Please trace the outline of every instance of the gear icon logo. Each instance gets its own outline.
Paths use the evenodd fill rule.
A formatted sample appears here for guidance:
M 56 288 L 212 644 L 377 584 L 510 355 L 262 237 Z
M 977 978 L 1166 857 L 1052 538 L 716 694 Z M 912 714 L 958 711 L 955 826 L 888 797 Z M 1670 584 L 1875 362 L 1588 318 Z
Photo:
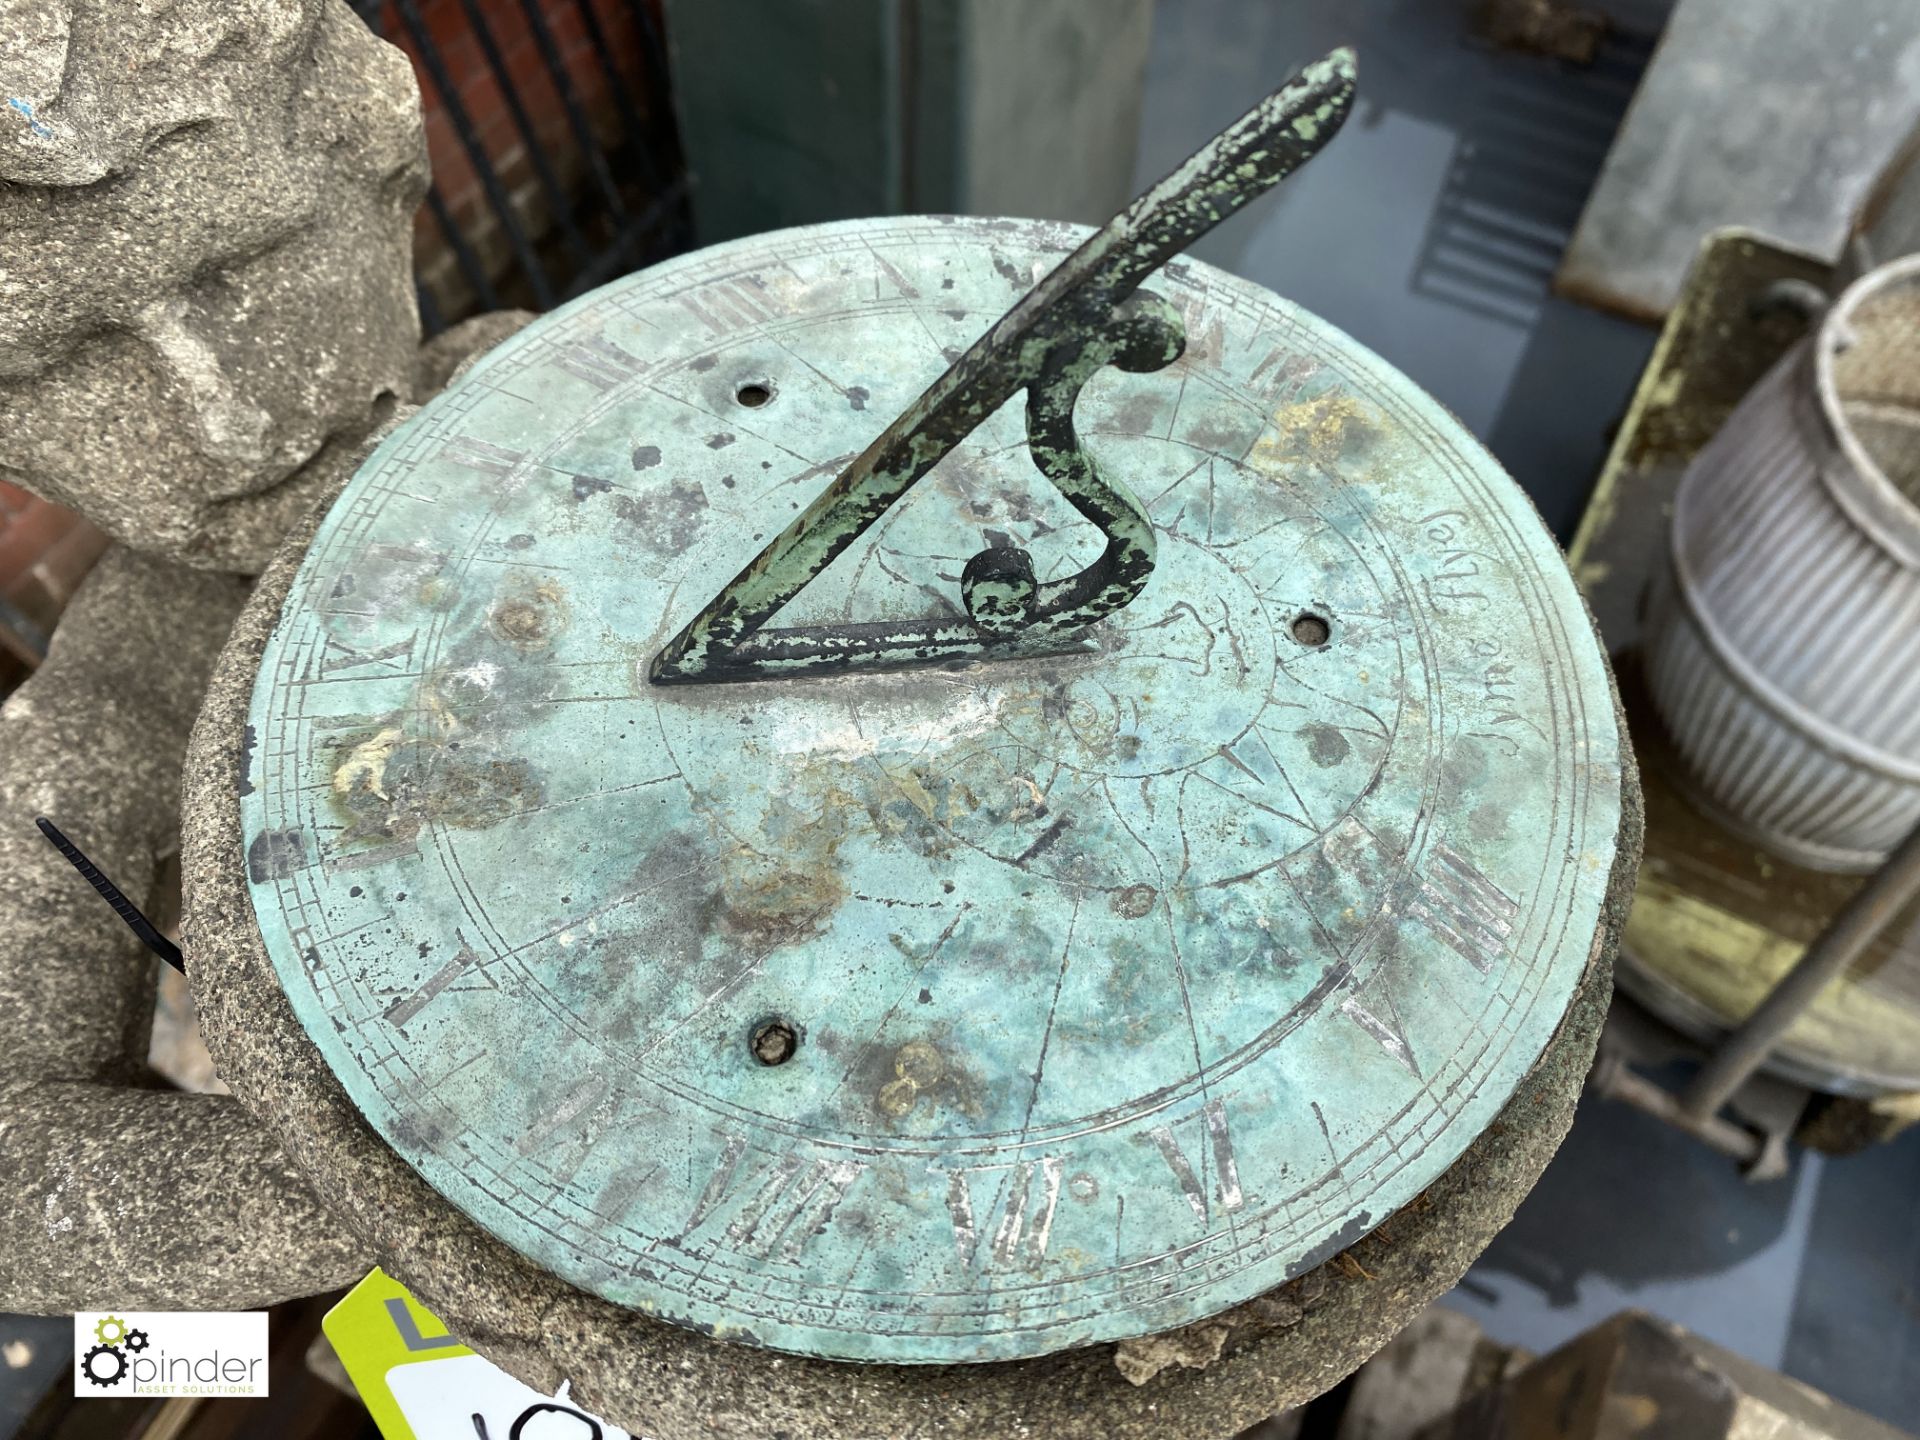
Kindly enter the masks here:
M 99 1344 L 86 1352 L 81 1362 L 81 1369 L 91 1383 L 100 1387 L 107 1387 L 119 1384 L 126 1374 L 129 1362 L 117 1347 L 106 1344 Z
M 129 1325 L 125 1317 L 109 1313 L 100 1316 L 91 1328 L 91 1336 L 95 1343 L 77 1358 L 78 1369 L 88 1383 L 97 1389 L 115 1387 L 128 1380 L 133 1368 L 133 1358 L 150 1347 L 149 1332 Z M 86 1343 L 87 1332 L 83 1324 L 76 1323 L 76 1349 Z M 137 1379 L 132 1388 L 139 1388 Z

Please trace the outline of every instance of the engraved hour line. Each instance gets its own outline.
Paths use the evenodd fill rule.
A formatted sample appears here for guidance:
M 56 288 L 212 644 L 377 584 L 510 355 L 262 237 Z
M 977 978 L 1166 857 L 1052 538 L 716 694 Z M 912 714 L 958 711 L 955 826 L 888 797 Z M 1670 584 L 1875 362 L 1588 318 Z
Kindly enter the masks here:
M 633 377 L 643 368 L 640 360 L 620 347 L 602 338 L 592 338 L 563 346 L 553 355 L 552 363 L 558 368 L 602 390 L 608 390 Z
M 788 479 L 787 484 L 794 485 L 838 467 L 851 460 L 857 451 L 826 461 L 816 461 L 789 448 L 767 434 L 746 425 L 736 417 L 723 417 L 712 410 L 684 396 L 662 389 L 657 382 L 647 386 L 650 393 L 682 406 L 712 420 L 721 421 L 740 434 L 772 447 L 796 461 L 803 467 L 801 471 Z
M 397 842 L 376 848 L 352 851 L 344 854 L 328 853 L 324 861 L 325 873 L 330 876 L 354 870 L 383 866 L 420 854 L 417 837 L 403 842 Z M 341 833 L 339 827 L 335 827 L 335 833 Z
M 826 1228 L 840 1202 L 868 1167 L 862 1161 L 818 1159 L 808 1161 L 798 1154 L 787 1154 L 765 1168 L 745 1204 L 725 1227 L 724 1239 L 738 1251 L 762 1260 L 771 1258 L 777 1250 L 783 1260 L 797 1261 L 808 1242 Z M 720 1159 L 678 1239 L 683 1241 L 706 1223 L 734 1191 L 747 1141 L 743 1136 L 728 1134 Z
M 1215 1098 L 1207 1102 L 1202 1110 L 1214 1160 L 1216 1186 L 1222 1209 L 1230 1214 L 1244 1206 L 1244 1194 L 1241 1188 L 1223 1099 Z M 1203 1224 L 1211 1225 L 1211 1207 L 1208 1195 L 1192 1163 L 1182 1149 L 1170 1125 L 1160 1125 L 1148 1130 L 1144 1139 L 1150 1140 L 1165 1160 L 1190 1206 Z
M 1000 1266 L 1023 1262 L 1028 1269 L 1038 1269 L 1045 1261 L 1061 1185 L 1063 1162 L 1057 1157 L 1049 1156 L 1007 1165 L 969 1167 L 949 1172 L 947 1202 L 960 1266 L 969 1269 L 989 1259 Z M 972 1175 L 1001 1176 L 999 1217 L 988 1244 L 983 1247 L 971 1190 Z
M 468 468 L 505 477 L 525 456 L 525 452 L 507 448 L 466 436 L 455 436 L 448 440 L 438 452 L 440 458 Z
M 1254 792 L 1223 783 L 1201 768 L 1194 771 L 1203 780 L 1249 804 L 1312 833 L 1318 832 L 1303 798 L 1273 753 L 1263 731 L 1257 725 L 1251 728 L 1275 774 L 1302 814 L 1295 815 L 1253 798 Z M 1274 786 L 1274 780 L 1265 775 L 1230 745 L 1220 745 L 1212 758 L 1217 758 L 1261 787 L 1261 794 Z
M 853 399 L 849 388 L 837 382 L 774 334 L 769 334 L 767 338 L 817 377 L 825 384 L 845 399 Z
M 878 268 L 892 281 L 901 297 L 908 299 L 919 299 L 921 291 L 912 284 L 908 277 L 883 256 L 880 252 L 868 245 L 868 252 L 874 260 Z M 881 299 L 877 275 L 875 299 Z
M 1495 961 L 1505 955 L 1519 905 L 1468 861 L 1441 843 L 1435 846 L 1436 862 L 1426 868 L 1418 894 L 1407 904 L 1407 913 L 1427 923 L 1440 939 L 1483 975 L 1490 972 Z

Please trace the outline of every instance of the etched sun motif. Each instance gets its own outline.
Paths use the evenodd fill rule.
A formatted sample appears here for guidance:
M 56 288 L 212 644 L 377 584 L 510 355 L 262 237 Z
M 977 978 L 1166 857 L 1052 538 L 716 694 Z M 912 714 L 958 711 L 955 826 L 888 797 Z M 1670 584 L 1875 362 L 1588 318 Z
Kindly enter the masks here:
M 1314 842 L 1345 817 L 1357 796 L 1376 783 L 1394 752 L 1406 681 L 1401 619 L 1407 600 L 1376 582 L 1361 549 L 1295 490 L 1237 466 L 1163 442 L 1103 436 L 1099 443 L 1145 473 L 1172 477 L 1150 507 L 1160 536 L 1155 585 L 1092 632 L 1092 654 L 1035 667 L 980 667 L 964 681 L 970 704 L 993 722 L 941 748 L 938 766 L 880 744 L 875 756 L 907 793 L 962 796 L 932 812 L 957 838 L 992 855 L 1077 884 L 1116 889 L 1151 881 L 1157 890 L 1210 883 L 1260 866 L 1247 852 L 1273 859 Z M 970 539 L 1042 549 L 1060 517 L 1034 505 L 1006 451 L 988 450 L 929 491 L 924 510 L 882 527 L 845 607 L 852 614 L 912 605 L 905 578 L 956 574 Z M 1213 830 L 1198 847 L 1182 817 L 1210 812 Z M 1311 644 L 1294 634 L 1303 615 L 1327 627 Z M 1425 734 L 1398 736 L 1409 757 L 1425 755 Z M 1069 570 L 1079 559 L 1055 546 L 1054 567 Z M 888 720 L 877 711 L 860 728 L 878 735 Z

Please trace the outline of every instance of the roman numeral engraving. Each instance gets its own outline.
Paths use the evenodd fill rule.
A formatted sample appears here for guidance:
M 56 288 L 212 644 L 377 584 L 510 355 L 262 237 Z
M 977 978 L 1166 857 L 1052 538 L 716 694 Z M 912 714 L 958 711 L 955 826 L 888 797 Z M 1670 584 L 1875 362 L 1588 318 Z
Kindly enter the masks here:
M 446 962 L 415 992 L 394 1002 L 384 1013 L 384 1018 L 397 1028 L 402 1028 L 421 1013 L 431 1001 L 464 975 L 477 958 L 463 940 L 458 953 Z
M 698 300 L 689 295 L 679 296 L 679 302 L 712 331 L 719 333 L 739 327 L 750 327 L 774 318 L 775 312 L 760 291 L 742 281 L 725 281 L 703 287 L 698 293 Z
M 418 840 L 416 836 L 405 841 L 364 849 L 358 849 L 328 855 L 325 861 L 325 872 L 330 875 L 391 864 L 419 854 Z
M 1242 1209 L 1244 1202 L 1223 1099 L 1214 1099 L 1207 1102 L 1202 1111 L 1212 1153 L 1215 1187 L 1222 1209 L 1229 1213 Z M 1180 1189 L 1197 1217 L 1204 1224 L 1211 1225 L 1211 1207 L 1208 1192 L 1175 1135 L 1171 1125 L 1152 1127 L 1144 1138 L 1156 1147 L 1173 1173 Z
M 590 339 L 562 347 L 554 356 L 554 364 L 562 370 L 602 390 L 609 389 L 633 377 L 642 369 L 640 360 L 623 349 L 603 339 Z
M 726 1195 L 731 1186 L 742 1154 L 746 1145 L 745 1138 L 737 1135 L 727 1135 L 722 1155 L 700 1196 L 682 1232 L 682 1239 L 700 1227 Z
M 739 1252 L 766 1260 L 777 1254 L 786 1261 L 798 1260 L 807 1243 L 826 1228 L 841 1201 L 867 1168 L 866 1163 L 850 1160 L 808 1159 L 796 1154 L 783 1155 L 764 1170 L 745 1202 L 725 1227 L 724 1240 Z M 694 1207 L 680 1238 L 684 1239 L 703 1226 L 734 1192 L 747 1144 L 743 1136 L 728 1135 L 720 1160 Z
M 1379 1045 L 1381 1049 L 1416 1079 L 1423 1078 L 1407 1038 L 1383 969 L 1343 1000 L 1339 1008 Z
M 1466 860 L 1441 843 L 1435 846 L 1434 861 L 1427 866 L 1419 890 L 1406 907 L 1407 913 L 1425 922 L 1437 935 L 1480 973 L 1488 974 L 1496 960 L 1504 956 L 1518 910 L 1517 903 Z
M 523 458 L 525 452 L 509 449 L 470 437 L 456 436 L 448 441 L 439 452 L 440 457 L 462 466 L 503 477 Z
M 1283 390 L 1296 389 L 1299 380 L 1317 368 L 1314 362 L 1301 354 L 1287 343 L 1274 345 L 1252 370 L 1248 379 L 1248 389 L 1257 391 L 1266 386 L 1266 398 L 1270 401 L 1277 399 Z
M 1027 1269 L 1037 1269 L 1044 1263 L 1061 1186 L 1063 1162 L 1054 1156 L 1003 1166 L 982 1166 L 949 1172 L 947 1201 L 959 1261 L 969 1269 L 986 1257 L 995 1265 L 1024 1264 Z M 1000 1213 L 987 1245 L 982 1247 L 981 1227 L 977 1224 L 970 1177 L 977 1175 L 997 1177 L 1001 1189 Z
M 516 1152 L 524 1156 L 543 1146 L 554 1135 L 594 1111 L 607 1096 L 611 1084 L 603 1077 L 590 1075 L 575 1086 L 551 1111 L 534 1123 L 515 1145 Z
M 1292 352 L 1287 347 L 1278 345 L 1270 348 L 1260 361 L 1254 366 L 1248 377 L 1248 389 L 1257 389 L 1266 379 L 1270 372 L 1274 371 L 1291 356 Z
M 320 660 L 320 674 L 328 677 L 338 672 L 373 665 L 398 673 L 407 673 L 412 663 L 412 655 L 418 631 L 409 633 L 405 639 L 371 651 L 363 651 L 328 634 Z M 404 660 L 406 664 L 395 664 L 395 660 Z

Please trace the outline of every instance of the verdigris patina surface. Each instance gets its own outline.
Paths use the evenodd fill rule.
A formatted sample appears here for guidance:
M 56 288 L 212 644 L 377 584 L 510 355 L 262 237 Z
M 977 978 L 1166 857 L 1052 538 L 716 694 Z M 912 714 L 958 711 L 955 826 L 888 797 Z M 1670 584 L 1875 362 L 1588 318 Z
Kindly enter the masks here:
M 1338 332 L 1261 290 L 1199 265 L 1175 264 L 1156 283 L 1187 329 L 1187 355 L 1154 375 L 1096 374 L 1077 411 L 1088 448 L 1146 507 L 1158 560 L 1141 597 L 1092 631 L 1092 652 L 932 670 L 717 686 L 649 685 L 646 667 L 673 633 L 898 410 L 1085 232 L 1003 222 L 917 220 L 792 231 L 670 262 L 535 323 L 395 433 L 352 481 L 318 533 L 256 675 L 241 809 L 254 911 L 293 1010 L 360 1111 L 434 1188 L 544 1270 L 625 1305 L 740 1341 L 841 1358 L 925 1362 L 1014 1358 L 1182 1326 L 1272 1290 L 1345 1248 L 1420 1195 L 1500 1112 L 1560 1025 L 1591 956 L 1620 836 L 1622 760 L 1606 669 L 1558 552 L 1511 483 L 1430 399 Z M 1083 566 L 1099 536 L 1031 474 L 1018 413 L 992 418 L 788 609 L 791 623 L 910 619 L 953 600 L 966 558 L 1003 536 L 1048 576 Z
M 1333 1385 L 1455 1282 L 1512 1214 L 1566 1134 L 1599 1031 L 1639 850 L 1638 788 L 1630 769 L 1621 782 L 1623 823 L 1607 901 L 1584 975 L 1560 1028 L 1500 1115 L 1429 1189 L 1356 1243 L 1275 1292 L 1166 1336 L 1062 1351 L 1036 1360 L 955 1366 L 843 1365 L 721 1343 L 598 1298 L 527 1260 L 446 1201 L 364 1120 L 294 1015 L 259 936 L 243 860 L 241 745 L 259 662 L 321 516 L 298 526 L 258 585 L 217 668 L 188 758 L 183 843 L 188 879 L 186 933 L 203 1025 L 224 1074 L 352 1231 L 461 1337 L 516 1375 L 548 1393 L 567 1381 L 581 1404 L 658 1440 L 725 1434 L 790 1440 L 1032 1435 L 1217 1440 Z

